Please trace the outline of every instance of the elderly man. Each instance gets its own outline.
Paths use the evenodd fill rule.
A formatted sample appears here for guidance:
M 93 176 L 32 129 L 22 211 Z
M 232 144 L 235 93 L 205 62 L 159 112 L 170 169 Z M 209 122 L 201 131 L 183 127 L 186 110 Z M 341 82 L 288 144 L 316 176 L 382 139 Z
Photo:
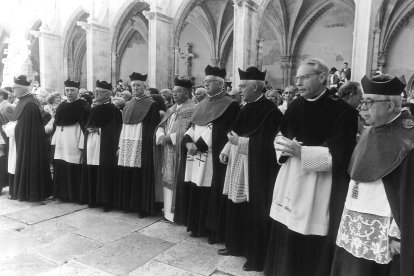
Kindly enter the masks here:
M 118 162 L 119 172 L 118 188 L 115 192 L 115 206 L 122 209 L 127 212 L 132 211 L 137 212 L 141 218 L 154 212 L 155 193 L 154 188 L 153 138 L 154 132 L 160 121 L 160 117 L 156 103 L 145 94 L 147 75 L 133 72 L 130 76 L 133 96 L 134 98 L 127 103 L 123 111 L 123 123 L 119 143 L 119 149 Z
M 242 255 L 248 258 L 242 269 L 259 271 L 263 270 L 270 230 L 271 220 L 268 215 L 270 210 L 271 196 L 278 169 L 273 143 L 283 115 L 274 104 L 262 94 L 266 72 L 262 72 L 256 67 L 248 67 L 245 72 L 239 69 L 241 96 L 246 103 L 239 114 L 228 136 L 229 141 L 220 155 L 220 161 L 224 164 L 228 163 L 225 180 L 223 193 L 227 198 L 226 228 L 225 242 L 226 248 L 218 251 L 220 255 Z
M 317 59 L 311 59 L 303 62 L 298 69 L 295 81 L 301 96 L 292 102 L 284 115 L 280 127 L 280 132 L 275 140 L 275 147 L 278 160 L 282 165 L 276 178 L 270 215 L 273 220 L 265 268 L 265 275 L 329 275 L 330 267 L 332 260 L 336 237 L 348 185 L 349 179 L 347 168 L 356 140 L 357 126 L 357 115 L 347 103 L 331 96 L 327 89 L 328 68 L 323 62 Z
M 80 192 L 83 147 L 84 139 L 84 126 L 88 113 L 89 108 L 85 102 L 78 97 L 80 82 L 72 81 L 68 79 L 64 82 L 65 88 L 65 93 L 67 100 L 61 103 L 56 110 L 54 125 L 55 130 L 52 139 L 51 144 L 55 146 L 54 161 L 53 194 L 54 198 L 66 201 L 79 202 L 81 191 Z
M 86 132 L 84 144 L 85 154 L 82 176 L 81 192 L 81 201 L 93 205 L 103 206 L 105 212 L 111 210 L 114 205 L 114 194 L 116 183 L 116 170 L 117 158 L 116 154 L 118 149 L 119 139 L 122 126 L 122 113 L 115 105 L 110 102 L 111 98 L 111 94 L 112 84 L 105 81 L 96 80 L 96 88 L 94 92 L 96 104 L 91 110 L 86 120 L 85 126 Z
M 177 204 L 182 206 L 186 204 L 188 198 L 188 205 L 181 209 L 188 210 L 187 217 L 180 212 L 176 212 L 174 220 L 180 222 L 186 223 L 188 231 L 192 231 L 192 236 L 209 236 L 209 243 L 217 242 L 224 239 L 224 231 L 217 233 L 219 223 L 220 209 L 221 202 L 225 203 L 225 197 L 222 195 L 226 166 L 219 161 L 219 155 L 223 147 L 227 141 L 227 134 L 239 111 L 239 105 L 225 94 L 222 89 L 226 70 L 208 65 L 205 69 L 206 76 L 204 82 L 205 89 L 207 90 L 208 96 L 198 104 L 191 118 L 192 125 L 186 133 L 183 139 L 189 154 L 193 158 L 187 162 L 186 169 L 185 182 L 177 195 Z M 189 188 L 189 195 L 184 194 Z M 187 189 L 182 187 L 184 186 L 190 187 Z
M 160 90 L 160 94 L 163 98 L 165 102 L 167 109 L 173 106 L 174 102 L 173 101 L 173 93 L 170 89 L 166 88 L 167 89 L 162 89 Z
M 198 87 L 195 91 L 194 95 L 196 100 L 196 103 L 198 103 L 202 101 L 206 96 L 207 98 L 207 93 L 206 89 L 202 87 Z
M 51 195 L 52 187 L 52 183 L 46 145 L 46 136 L 40 111 L 36 100 L 33 95 L 29 93 L 30 89 L 30 83 L 25 75 L 21 75 L 14 79 L 14 84 L 13 88 L 14 94 L 19 100 L 9 122 L 5 126 L 5 132 L 9 140 L 9 157 L 8 162 L 9 182 L 9 188 L 10 198 L 25 201 L 42 201 Z
M 280 111 L 284 114 L 286 111 L 288 107 L 288 106 L 293 100 L 296 94 L 297 90 L 297 88 L 291 85 L 287 85 L 289 86 L 286 86 L 282 94 L 283 100 L 282 106 L 281 104 L 279 107 Z
M 190 123 L 190 119 L 196 105 L 189 100 L 192 84 L 189 80 L 174 78 L 173 98 L 175 103 L 172 107 L 168 109 L 157 129 L 155 137 L 157 146 L 155 150 L 159 154 L 155 154 L 156 180 L 156 189 L 163 186 L 164 215 L 167 220 L 173 222 L 174 218 L 177 183 L 184 181 L 184 169 L 186 156 L 183 152 L 181 146 L 182 139 Z
M 413 201 L 414 165 L 414 122 L 411 116 L 406 112 L 401 112 L 402 99 L 401 95 L 404 85 L 396 78 L 380 74 L 370 80 L 365 76 L 361 83 L 365 93 L 361 102 L 360 113 L 370 128 L 364 132 L 353 153 L 349 167 L 351 178 L 337 238 L 335 256 L 331 275 L 379 276 L 384 275 L 414 275 L 414 250 L 412 241 L 414 233 L 413 216 L 414 205 Z
M 8 146 L 8 139 L 2 127 L 9 122 L 14 110 L 14 106 L 8 102 L 8 91 L 4 90 L 5 89 L 0 89 L 0 194 L 3 187 L 8 185 L 7 177 L 8 178 L 7 174 Z

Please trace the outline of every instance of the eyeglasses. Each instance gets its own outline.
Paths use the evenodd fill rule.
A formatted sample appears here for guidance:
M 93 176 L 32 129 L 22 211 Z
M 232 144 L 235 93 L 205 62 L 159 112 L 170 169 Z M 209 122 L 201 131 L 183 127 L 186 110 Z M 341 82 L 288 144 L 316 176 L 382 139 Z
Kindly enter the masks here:
M 305 74 L 297 76 L 294 76 L 293 78 L 296 83 L 298 80 L 302 81 L 307 80 L 311 77 L 309 76 L 315 75 L 319 75 L 320 73 L 321 72 L 316 72 L 318 73 Z
M 374 103 L 379 102 L 389 102 L 392 100 L 380 100 L 366 99 L 362 99 L 364 100 L 360 100 L 360 104 L 359 108 L 362 108 L 364 105 L 368 108 L 366 109 L 370 109 Z

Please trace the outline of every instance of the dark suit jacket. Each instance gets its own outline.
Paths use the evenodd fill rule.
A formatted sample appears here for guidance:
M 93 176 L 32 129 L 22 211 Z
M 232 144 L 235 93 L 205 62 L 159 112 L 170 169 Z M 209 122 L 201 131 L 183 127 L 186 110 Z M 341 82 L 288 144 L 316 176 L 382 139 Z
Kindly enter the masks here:
M 6 100 L 4 100 L 4 101 L 0 103 L 0 125 L 3 125 L 9 122 L 14 110 L 14 106 L 11 104 Z

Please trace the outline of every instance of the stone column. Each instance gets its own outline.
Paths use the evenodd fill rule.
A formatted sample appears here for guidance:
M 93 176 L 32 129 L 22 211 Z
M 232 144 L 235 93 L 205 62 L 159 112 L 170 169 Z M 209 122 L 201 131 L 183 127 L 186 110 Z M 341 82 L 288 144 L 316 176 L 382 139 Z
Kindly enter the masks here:
M 144 11 L 142 12 L 149 21 L 149 36 L 148 45 L 149 49 L 148 72 L 148 83 L 150 87 L 155 87 L 158 89 L 162 89 L 171 86 L 172 80 L 172 74 L 170 65 L 173 61 L 173 56 L 171 51 L 172 39 L 172 26 L 173 18 L 158 12 Z M 177 59 L 176 55 L 175 59 Z
M 259 26 L 257 18 L 259 5 L 252 0 L 233 0 L 234 4 L 234 28 L 233 32 L 234 36 L 233 43 L 233 76 L 234 80 L 233 87 L 236 87 L 239 83 L 239 79 L 238 68 L 246 69 L 248 67 L 257 65 L 257 42 Z
M 87 73 L 87 89 L 91 91 L 95 89 L 96 80 L 104 81 L 103 80 L 110 82 L 111 80 L 111 54 L 110 35 L 109 28 L 101 25 L 97 24 L 93 18 L 89 17 L 88 19 L 88 23 L 78 21 L 77 24 L 86 30 L 86 43 Z
M 293 56 L 281 56 L 282 60 L 282 65 L 281 65 L 283 76 L 283 86 L 287 86 L 288 85 L 293 84 L 292 79 L 293 75 L 295 72 L 295 64 L 291 61 L 294 60 Z
M 257 42 L 257 67 L 261 70 L 262 70 L 263 62 L 263 47 L 264 39 L 258 39 Z
M 39 50 L 40 80 L 41 86 L 49 91 L 55 90 L 63 94 L 64 83 L 63 68 L 63 52 L 61 49 L 61 45 L 60 36 L 50 33 L 49 28 L 41 28 L 40 31 L 32 31 L 31 33 L 39 38 Z
M 354 33 L 352 56 L 352 62 L 351 67 L 352 71 L 351 76 L 351 80 L 360 81 L 364 75 L 370 76 L 372 68 L 375 36 L 374 33 L 374 26 L 375 18 L 377 15 L 381 6 L 381 0 L 365 0 L 363 1 L 355 1 L 355 10 Z
M 173 73 L 174 77 L 178 77 L 179 75 L 179 66 L 180 52 L 180 48 L 177 44 L 176 46 L 172 46 L 173 54 L 174 66 Z

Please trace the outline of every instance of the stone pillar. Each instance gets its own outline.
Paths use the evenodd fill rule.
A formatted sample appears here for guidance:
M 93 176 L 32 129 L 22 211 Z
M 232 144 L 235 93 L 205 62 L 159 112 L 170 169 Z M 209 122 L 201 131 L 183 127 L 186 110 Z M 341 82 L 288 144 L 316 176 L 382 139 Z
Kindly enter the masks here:
M 263 47 L 264 39 L 258 39 L 257 42 L 257 67 L 261 70 L 262 70 L 263 62 Z
M 49 28 L 41 28 L 40 31 L 32 31 L 31 33 L 35 36 L 39 38 L 39 48 L 40 82 L 42 87 L 49 91 L 55 90 L 58 92 L 63 93 L 64 84 L 63 67 L 63 56 L 62 56 L 60 36 L 50 33 Z
M 282 56 L 282 65 L 281 65 L 283 76 L 283 86 L 285 86 L 293 84 L 292 79 L 295 72 L 295 64 L 291 61 L 294 60 L 293 56 Z
M 111 40 L 110 35 L 109 29 L 101 25 L 97 24 L 93 18 L 89 16 L 88 23 L 78 21 L 77 24 L 86 30 L 86 43 L 87 73 L 87 89 L 91 91 L 95 89 L 96 80 L 104 81 L 103 80 L 110 82 L 111 80 L 111 46 L 109 42 Z
M 172 47 L 174 60 L 174 66 L 173 73 L 174 77 L 178 77 L 179 75 L 179 67 L 180 51 L 180 47 L 177 45 Z
M 377 15 L 381 6 L 381 0 L 366 0 L 362 1 L 355 1 L 355 10 L 354 33 L 352 56 L 352 62 L 351 67 L 352 71 L 351 76 L 351 80 L 360 82 L 363 76 L 366 75 L 370 76 L 372 68 L 375 36 L 373 31 L 374 27 L 375 18 Z
M 234 36 L 233 43 L 233 76 L 234 80 L 233 87 L 236 87 L 239 83 L 239 79 L 238 68 L 246 69 L 248 67 L 257 65 L 257 42 L 259 26 L 257 18 L 259 5 L 252 0 L 233 0 L 234 4 L 234 27 L 233 32 Z
M 170 65 L 173 61 L 173 56 L 171 52 L 172 38 L 172 26 L 173 18 L 158 12 L 144 11 L 142 12 L 149 21 L 149 36 L 148 45 L 149 49 L 148 72 L 148 83 L 150 87 L 154 87 L 158 89 L 162 89 L 171 86 L 172 80 L 172 74 Z M 178 59 L 176 55 L 174 59 Z

